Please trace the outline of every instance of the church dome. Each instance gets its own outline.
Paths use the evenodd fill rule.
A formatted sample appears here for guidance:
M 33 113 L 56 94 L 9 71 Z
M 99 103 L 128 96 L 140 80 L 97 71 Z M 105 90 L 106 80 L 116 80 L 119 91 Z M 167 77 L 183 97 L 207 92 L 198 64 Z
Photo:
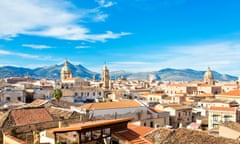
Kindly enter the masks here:
M 209 66 L 207 71 L 206 71 L 204 75 L 204 79 L 214 79 L 213 75 Z
M 71 71 L 69 67 L 69 62 L 67 60 L 64 62 L 64 66 L 62 67 L 61 72 L 71 72 Z

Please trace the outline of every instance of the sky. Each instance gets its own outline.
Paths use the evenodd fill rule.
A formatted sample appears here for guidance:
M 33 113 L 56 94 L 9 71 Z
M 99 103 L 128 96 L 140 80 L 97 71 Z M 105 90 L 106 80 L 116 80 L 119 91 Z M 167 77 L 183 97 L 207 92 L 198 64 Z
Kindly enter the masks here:
M 66 59 L 74 64 L 80 64 L 92 71 L 100 72 L 105 63 L 110 71 L 123 70 L 129 72 L 143 72 L 156 71 L 166 68 L 205 70 L 209 67 L 213 70 L 222 73 L 240 76 L 240 17 L 239 0 L 19 0 L 15 1 L 5 0 L 0 0 L 0 66 L 4 66 L 8 65 L 21 67 L 32 68 L 62 64 Z

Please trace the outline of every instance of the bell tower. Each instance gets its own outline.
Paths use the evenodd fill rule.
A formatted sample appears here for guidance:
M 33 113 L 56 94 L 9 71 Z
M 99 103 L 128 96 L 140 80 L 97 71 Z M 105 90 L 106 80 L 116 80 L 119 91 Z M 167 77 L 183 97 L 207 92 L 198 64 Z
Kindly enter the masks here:
M 109 71 L 106 65 L 107 64 L 105 64 L 102 70 L 102 77 L 101 75 L 102 79 L 103 87 L 104 89 L 108 89 L 109 88 L 109 84 L 110 80 Z

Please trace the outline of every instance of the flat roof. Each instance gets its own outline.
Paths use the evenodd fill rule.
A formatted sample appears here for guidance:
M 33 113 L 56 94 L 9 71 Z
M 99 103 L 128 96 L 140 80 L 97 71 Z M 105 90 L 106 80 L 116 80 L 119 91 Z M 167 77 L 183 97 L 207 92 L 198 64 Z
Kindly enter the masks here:
M 60 133 L 74 131 L 80 131 L 85 129 L 94 128 L 102 126 L 106 126 L 104 127 L 111 125 L 120 123 L 124 122 L 128 122 L 134 119 L 132 118 L 122 118 L 120 119 L 107 120 L 93 121 L 84 123 L 76 126 L 72 126 L 59 128 L 55 128 L 51 130 L 54 133 Z

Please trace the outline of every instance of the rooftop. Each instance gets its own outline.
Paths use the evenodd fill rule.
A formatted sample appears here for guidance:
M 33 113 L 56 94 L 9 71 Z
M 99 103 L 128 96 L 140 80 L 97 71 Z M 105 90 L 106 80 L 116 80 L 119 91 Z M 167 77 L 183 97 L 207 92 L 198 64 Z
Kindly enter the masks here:
M 93 110 L 108 109 L 124 108 L 126 108 L 140 107 L 144 106 L 135 100 L 131 100 L 129 101 L 113 102 L 108 102 L 96 103 L 92 103 L 86 104 L 80 107 L 88 110 L 95 109 Z
M 35 109 L 16 109 L 11 111 L 11 115 L 13 118 L 16 125 L 24 125 L 38 123 L 43 122 L 52 121 L 53 119 L 46 109 L 44 108 L 37 108 Z
M 234 112 L 238 109 L 235 107 L 210 107 L 211 108 L 208 110 L 214 111 L 227 111 Z
M 128 127 L 127 125 L 128 129 L 129 129 L 133 131 L 139 135 L 142 136 L 144 136 L 148 133 L 154 130 L 153 128 L 144 126 L 139 126 L 134 124 L 128 123 Z
M 145 137 L 155 142 L 171 144 L 238 144 L 238 141 L 221 137 L 217 137 L 208 135 L 208 133 L 202 131 L 192 130 L 184 128 L 180 128 L 176 130 L 172 130 L 160 128 L 161 129 L 158 129 L 154 132 Z
M 240 90 L 234 90 L 224 93 L 220 94 L 220 95 L 233 96 L 240 96 Z
M 52 132 L 60 133 L 65 132 L 76 131 L 80 131 L 84 129 L 94 128 L 97 127 L 111 125 L 120 123 L 124 122 L 128 122 L 134 119 L 132 118 L 122 118 L 120 119 L 108 120 L 92 121 L 84 123 L 80 123 L 80 124 L 67 127 L 58 128 L 52 129 Z

